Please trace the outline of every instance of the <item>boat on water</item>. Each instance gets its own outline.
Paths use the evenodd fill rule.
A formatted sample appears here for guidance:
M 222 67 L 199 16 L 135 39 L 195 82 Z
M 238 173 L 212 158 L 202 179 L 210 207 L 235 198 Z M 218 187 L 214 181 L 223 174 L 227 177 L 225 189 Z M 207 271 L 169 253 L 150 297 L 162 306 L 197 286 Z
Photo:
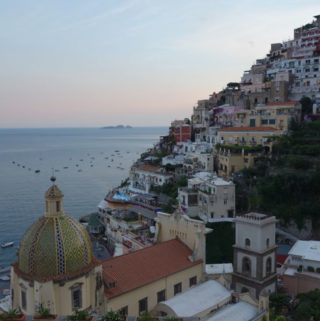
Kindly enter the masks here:
M 0 267 L 0 274 L 2 274 L 10 272 L 10 268 L 11 270 L 10 266 L 6 267 Z
M 35 173 L 40 173 L 40 170 L 35 170 Z
M 3 281 L 9 281 L 10 279 L 10 275 L 3 275 L 5 276 L 0 276 L 0 280 Z
M 5 242 L 1 244 L 1 247 L 4 248 L 10 247 L 14 245 L 14 244 L 13 240 L 12 242 Z

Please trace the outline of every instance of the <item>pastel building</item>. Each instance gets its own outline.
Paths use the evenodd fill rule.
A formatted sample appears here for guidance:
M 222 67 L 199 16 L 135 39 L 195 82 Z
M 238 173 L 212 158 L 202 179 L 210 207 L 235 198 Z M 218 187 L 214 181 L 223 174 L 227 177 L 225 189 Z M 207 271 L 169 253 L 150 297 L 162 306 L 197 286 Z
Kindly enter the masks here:
M 233 182 L 225 180 L 223 178 L 212 175 L 209 179 L 203 181 L 198 190 L 199 217 L 206 222 L 213 222 L 221 220 L 232 219 L 235 215 L 235 186 Z
M 192 129 L 190 124 L 185 120 L 176 120 L 171 123 L 170 132 L 170 134 L 173 135 L 174 139 L 176 143 L 181 142 L 190 141 L 191 139 L 191 135 Z
M 267 127 L 261 126 L 257 127 L 253 126 L 251 127 L 232 127 L 222 128 L 218 130 L 218 135 L 217 139 L 218 143 L 228 145 L 238 145 L 251 146 L 262 145 L 269 146 L 271 141 L 272 137 L 279 135 L 280 133 L 276 128 L 272 127 Z
M 150 192 L 152 186 L 160 186 L 171 181 L 173 177 L 171 174 L 166 173 L 165 169 L 160 166 L 151 165 L 142 163 L 143 164 L 136 164 L 131 167 L 130 174 L 130 185 L 129 187 L 131 191 L 140 193 L 144 193 L 146 194 Z

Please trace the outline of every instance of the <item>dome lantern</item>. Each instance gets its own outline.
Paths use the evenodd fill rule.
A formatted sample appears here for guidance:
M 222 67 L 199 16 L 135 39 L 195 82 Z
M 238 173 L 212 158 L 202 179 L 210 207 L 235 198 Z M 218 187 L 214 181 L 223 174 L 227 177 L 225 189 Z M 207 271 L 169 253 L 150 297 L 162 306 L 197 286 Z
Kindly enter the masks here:
M 52 184 L 45 194 L 46 204 L 45 216 L 49 216 L 64 215 L 63 204 L 63 198 L 64 196 L 60 189 L 55 184 L 56 179 L 53 175 L 50 179 L 52 183 Z

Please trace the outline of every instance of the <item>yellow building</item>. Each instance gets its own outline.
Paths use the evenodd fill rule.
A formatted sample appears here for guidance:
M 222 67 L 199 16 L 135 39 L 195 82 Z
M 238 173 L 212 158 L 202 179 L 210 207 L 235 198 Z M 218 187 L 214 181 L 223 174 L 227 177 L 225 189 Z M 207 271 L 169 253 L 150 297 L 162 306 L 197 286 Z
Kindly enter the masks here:
M 245 168 L 248 168 L 253 166 L 255 158 L 257 157 L 257 153 L 245 153 L 243 149 L 241 153 L 232 152 L 230 149 L 220 149 L 217 154 L 218 166 L 218 175 L 227 178 L 233 175 L 232 174 Z
M 280 135 L 281 133 L 279 130 L 273 127 L 265 127 L 259 126 L 261 127 L 228 127 L 222 128 L 218 130 L 218 143 L 228 145 L 232 145 L 234 144 L 246 146 L 255 146 L 260 145 L 267 146 L 271 146 L 272 137 Z
M 151 311 L 160 302 L 173 297 L 179 293 L 185 291 L 202 280 L 203 262 L 201 259 L 194 259 L 191 251 L 183 242 L 178 239 L 173 239 L 125 255 L 111 258 L 103 263 L 103 276 L 105 287 L 105 311 L 118 311 L 124 315 L 137 316 L 143 312 Z
M 249 111 L 247 116 L 248 122 L 248 126 L 253 127 L 267 127 L 271 126 L 281 131 L 281 133 L 286 133 L 292 120 L 299 122 L 301 117 L 301 105 L 297 102 L 290 102 L 273 102 L 266 105 L 258 105 L 253 109 Z

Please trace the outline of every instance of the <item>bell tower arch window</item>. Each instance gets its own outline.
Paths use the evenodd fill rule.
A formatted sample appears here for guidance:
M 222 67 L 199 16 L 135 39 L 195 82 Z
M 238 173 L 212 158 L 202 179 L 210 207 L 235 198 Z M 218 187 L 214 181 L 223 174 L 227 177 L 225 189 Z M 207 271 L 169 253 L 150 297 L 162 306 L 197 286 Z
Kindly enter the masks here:
M 246 275 L 251 276 L 251 261 L 248 257 L 244 257 L 242 260 L 242 273 Z

